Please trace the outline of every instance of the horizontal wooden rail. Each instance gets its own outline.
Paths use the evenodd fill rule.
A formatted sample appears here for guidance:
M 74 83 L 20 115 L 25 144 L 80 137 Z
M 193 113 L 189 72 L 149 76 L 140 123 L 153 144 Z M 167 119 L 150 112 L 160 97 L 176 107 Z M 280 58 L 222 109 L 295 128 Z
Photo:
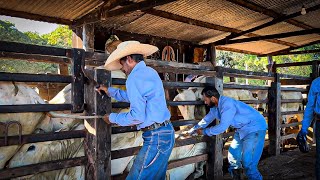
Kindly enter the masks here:
M 298 66 L 305 66 L 312 65 L 313 61 L 307 61 L 305 62 L 298 62 L 288 63 L 278 64 L 274 64 L 273 67 L 277 68 L 281 67 L 285 67 Z
M 131 132 L 137 131 L 137 130 L 136 126 L 126 126 L 122 127 L 118 126 L 120 127 L 112 127 L 112 134 L 116 134 L 120 133 Z M 195 124 L 199 122 L 198 120 L 176 120 L 178 121 L 173 121 L 172 123 L 174 127 L 184 126 L 189 125 Z
M 304 80 L 311 80 L 311 78 L 309 77 L 295 75 L 283 74 L 279 74 L 279 77 L 282 78 L 289 79 Z
M 87 161 L 87 157 L 77 157 L 75 158 L 62 160 L 58 160 L 42 163 L 13 168 L 0 170 L 0 179 L 7 179 L 24 176 L 44 172 L 56 170 L 73 167 L 86 165 Z
M 168 170 L 172 169 L 186 165 L 199 162 L 204 161 L 206 161 L 208 159 L 208 155 L 206 154 L 201 154 L 203 155 L 198 155 L 194 156 L 181 159 L 177 160 L 176 160 L 169 162 L 168 166 Z
M 187 105 L 204 105 L 204 102 L 202 101 L 167 101 L 167 105 L 172 106 Z M 125 108 L 130 107 L 130 104 L 125 102 L 115 102 L 113 103 L 112 104 L 112 108 Z
M 57 111 L 70 110 L 72 109 L 72 105 L 70 104 L 25 104 L 23 105 L 0 105 L 0 113 L 10 113 L 29 112 L 42 112 Z
M 241 89 L 256 90 L 267 90 L 270 88 L 267 86 L 260 86 L 246 85 L 230 84 L 223 84 L 223 88 L 226 89 Z
M 280 126 L 281 128 L 292 127 L 298 126 L 301 125 L 301 122 L 294 122 L 296 123 L 282 124 Z
M 216 76 L 216 72 L 215 71 L 201 70 L 181 69 L 164 67 L 152 67 L 159 73 L 170 73 L 179 74 L 196 75 L 200 75 L 209 76 L 211 77 Z
M 283 99 L 282 98 L 281 103 L 300 103 L 304 102 L 304 99 Z
M 141 146 L 136 146 L 138 147 L 134 147 L 125 149 L 115 150 L 111 152 L 111 158 L 112 160 L 115 159 L 126 157 L 134 155 L 137 155 L 139 151 L 141 148 Z M 202 142 L 205 142 L 205 138 L 203 137 L 199 138 L 191 137 L 193 138 L 181 139 L 176 139 L 174 147 L 179 147 Z
M 281 115 L 285 115 L 298 114 L 302 114 L 305 112 L 302 110 L 298 111 L 291 111 L 281 112 Z
M 71 63 L 71 59 L 67 57 L 59 56 L 54 56 L 35 54 L 30 54 L 20 53 L 8 52 L 0 51 L 0 59 L 5 60 L 9 60 L 7 59 L 14 60 L 23 60 L 35 62 L 55 63 L 60 64 L 69 64 Z
M 303 88 L 288 87 L 281 87 L 281 91 L 289 91 L 304 92 L 308 92 L 308 90 Z
M 145 61 L 148 66 L 155 67 L 159 66 L 166 67 L 172 67 L 177 69 L 182 68 L 186 69 L 199 70 L 205 70 L 212 71 L 214 70 L 213 67 L 204 66 L 200 65 L 197 65 L 189 63 L 183 63 L 173 62 L 157 60 L 145 59 Z
M 297 134 L 288 134 L 290 135 L 285 135 L 280 137 L 280 140 L 283 141 L 287 139 L 296 138 Z
M 67 52 L 67 49 L 54 47 L 44 46 L 34 45 L 21 43 L 4 41 L 0 41 L 0 51 L 9 52 L 21 53 L 32 54 L 48 55 L 55 56 L 66 56 Z
M 65 131 L 53 133 L 38 134 L 22 135 L 21 138 L 21 144 L 34 143 L 38 142 L 51 141 L 67 139 L 78 138 L 84 138 L 86 135 L 86 131 L 84 130 L 77 130 L 73 131 Z M 8 136 L 8 141 L 7 146 L 14 145 L 19 145 L 19 136 Z M 4 137 L 1 137 L 0 140 L 0 147 L 3 146 L 5 146 Z
M 227 73 L 223 73 L 224 76 L 229 77 L 243 78 L 247 79 L 251 79 L 266 80 L 272 80 L 275 78 L 273 77 L 268 77 L 264 76 L 252 75 L 239 74 Z
M 0 72 L 0 81 L 6 81 L 25 82 L 48 82 L 67 83 L 71 83 L 73 80 L 72 76 L 57 75 L 47 74 L 35 74 L 17 73 L 8 73 Z
M 273 73 L 263 72 L 258 72 L 242 70 L 234 69 L 230 68 L 218 67 L 216 67 L 223 71 L 223 73 L 225 76 L 232 77 L 241 76 L 245 78 L 251 78 L 256 79 L 254 78 L 268 80 L 272 80 L 274 79 L 273 75 L 274 77 Z

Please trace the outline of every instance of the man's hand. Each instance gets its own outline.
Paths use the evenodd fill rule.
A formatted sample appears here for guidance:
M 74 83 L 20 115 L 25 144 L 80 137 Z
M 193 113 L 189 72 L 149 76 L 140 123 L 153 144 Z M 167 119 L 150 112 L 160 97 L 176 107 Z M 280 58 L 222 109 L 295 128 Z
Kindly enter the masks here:
M 109 115 L 111 114 L 105 114 L 103 117 L 103 119 L 106 123 L 110 125 L 111 123 L 109 119 Z
M 109 96 L 108 88 L 107 87 L 103 85 L 99 85 L 99 87 L 95 89 L 100 95 L 102 95 L 101 92 L 102 91 L 106 93 L 104 94 L 107 94 Z
M 198 129 L 197 132 L 198 135 L 203 135 L 203 130 L 202 129 Z

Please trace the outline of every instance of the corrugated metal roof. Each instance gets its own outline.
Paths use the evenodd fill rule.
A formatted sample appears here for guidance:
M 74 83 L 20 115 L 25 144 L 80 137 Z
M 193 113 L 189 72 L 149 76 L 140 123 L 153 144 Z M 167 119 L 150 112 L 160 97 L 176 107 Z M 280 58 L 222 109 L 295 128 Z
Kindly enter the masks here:
M 17 11 L 26 12 L 39 15 L 59 18 L 71 20 L 75 19 L 84 15 L 91 11 L 103 3 L 103 0 L 54 0 L 56 1 L 50 0 L 13 0 L 9 1 L 5 0 L 0 0 L 0 8 L 7 9 Z

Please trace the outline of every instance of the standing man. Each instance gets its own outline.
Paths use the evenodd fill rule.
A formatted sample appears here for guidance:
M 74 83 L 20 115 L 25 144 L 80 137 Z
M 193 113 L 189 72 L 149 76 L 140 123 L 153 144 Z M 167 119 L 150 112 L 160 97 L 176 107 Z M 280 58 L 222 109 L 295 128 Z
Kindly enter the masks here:
M 304 112 L 304 116 L 302 122 L 302 127 L 300 131 L 298 136 L 303 136 L 304 140 L 306 140 L 307 131 L 313 119 L 315 120 L 316 126 L 315 132 L 316 140 L 316 163 L 315 167 L 316 177 L 317 180 L 320 180 L 320 103 L 319 105 L 320 101 L 319 102 L 320 96 L 320 77 L 319 77 L 312 81 L 312 83 L 308 94 L 308 101 Z
M 201 94 L 203 95 L 203 99 L 206 105 L 210 107 L 209 113 L 196 125 L 188 131 L 188 134 L 192 134 L 197 131 L 200 134 L 211 136 L 220 134 L 226 131 L 229 126 L 235 128 L 235 133 L 233 137 L 233 140 L 229 148 L 228 159 L 230 165 L 229 170 L 233 179 L 241 179 L 241 168 L 244 168 L 246 174 L 249 180 L 261 180 L 262 177 L 257 167 L 263 150 L 265 137 L 267 126 L 266 121 L 260 113 L 250 106 L 244 103 L 225 96 L 221 96 L 215 88 L 210 86 L 204 88 Z M 212 127 L 206 127 L 215 119 L 221 120 L 219 124 Z
M 158 50 L 157 47 L 147 44 L 142 44 L 137 41 L 126 41 L 119 44 L 116 49 L 108 58 L 105 64 L 105 68 L 110 71 L 121 69 L 127 76 L 126 87 L 126 91 L 110 87 L 101 86 L 97 91 L 99 92 L 102 90 L 118 101 L 130 102 L 130 110 L 126 113 L 113 113 L 104 115 L 104 121 L 109 124 L 114 123 L 120 126 L 137 126 L 137 130 L 142 130 L 144 142 L 140 151 L 136 157 L 128 175 L 126 179 L 131 180 L 143 180 L 147 179 L 164 180 L 165 178 L 169 157 L 174 145 L 174 130 L 170 121 L 170 113 L 167 107 L 163 85 L 158 73 L 153 69 L 147 66 L 144 61 L 144 56 L 149 56 Z

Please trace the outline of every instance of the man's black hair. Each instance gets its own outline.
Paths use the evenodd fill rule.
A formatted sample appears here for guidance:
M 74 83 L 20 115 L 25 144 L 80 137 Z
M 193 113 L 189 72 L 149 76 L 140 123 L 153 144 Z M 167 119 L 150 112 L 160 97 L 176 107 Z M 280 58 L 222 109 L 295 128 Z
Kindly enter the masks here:
M 202 90 L 201 94 L 209 98 L 213 97 L 212 96 L 218 99 L 219 99 L 220 95 L 218 91 L 217 91 L 215 87 L 211 86 L 207 86 Z
M 129 56 L 135 61 L 138 63 L 138 62 L 143 61 L 144 61 L 144 59 L 143 55 L 139 54 L 130 54 L 132 55 L 127 55 Z M 126 55 L 125 57 L 124 57 L 119 60 L 124 61 L 125 61 L 127 57 Z

